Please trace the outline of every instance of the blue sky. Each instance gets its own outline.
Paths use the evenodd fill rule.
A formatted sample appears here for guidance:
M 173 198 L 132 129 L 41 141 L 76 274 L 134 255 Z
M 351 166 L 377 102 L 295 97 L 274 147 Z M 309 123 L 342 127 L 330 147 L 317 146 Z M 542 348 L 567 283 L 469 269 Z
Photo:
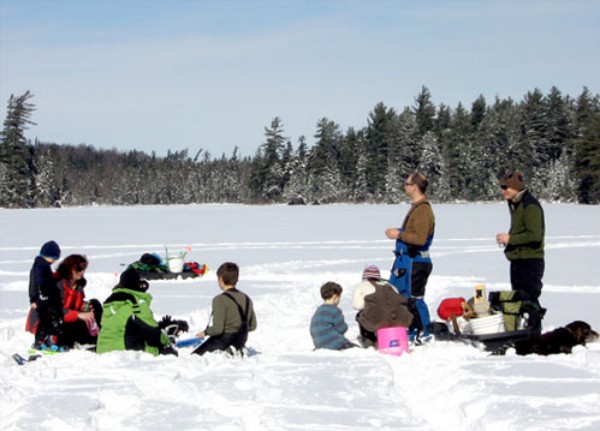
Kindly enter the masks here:
M 264 129 L 276 115 L 282 119 L 285 132 L 295 146 L 303 134 L 312 145 L 317 121 L 325 117 L 338 123 L 342 130 L 365 127 L 369 113 L 379 101 L 397 110 L 412 105 L 423 84 L 430 89 L 434 103 L 455 107 L 460 101 L 468 108 L 480 94 L 491 104 L 496 97 L 519 100 L 535 87 L 546 93 L 555 85 L 562 93 L 577 97 L 586 85 L 593 93 L 600 93 L 600 2 L 595 0 L 535 1 L 408 1 L 308 0 L 304 1 L 80 0 L 0 0 L 0 116 L 4 121 L 8 96 L 31 90 L 36 108 L 28 137 L 56 143 L 89 144 L 99 148 L 135 149 L 165 155 L 168 149 L 195 152 L 201 148 L 215 156 L 230 155 L 236 145 L 242 155 L 252 156 L 264 140 Z

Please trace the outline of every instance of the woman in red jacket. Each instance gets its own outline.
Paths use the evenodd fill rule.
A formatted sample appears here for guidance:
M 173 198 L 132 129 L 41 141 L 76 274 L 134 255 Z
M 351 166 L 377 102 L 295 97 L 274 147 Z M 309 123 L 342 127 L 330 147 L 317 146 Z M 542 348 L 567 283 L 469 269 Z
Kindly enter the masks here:
M 63 308 L 63 332 L 60 338 L 60 345 L 72 347 L 77 343 L 81 345 L 96 344 L 102 313 L 102 305 L 97 299 L 85 301 L 85 295 L 84 288 L 87 282 L 84 275 L 89 263 L 85 256 L 74 254 L 65 258 L 57 269 L 58 280 L 57 285 L 60 290 Z

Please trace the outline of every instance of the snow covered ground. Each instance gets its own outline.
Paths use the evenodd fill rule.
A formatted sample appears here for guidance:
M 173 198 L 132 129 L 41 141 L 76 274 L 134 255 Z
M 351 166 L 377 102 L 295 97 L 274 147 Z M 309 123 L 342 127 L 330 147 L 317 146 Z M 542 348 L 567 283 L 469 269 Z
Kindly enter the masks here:
M 384 228 L 400 225 L 409 205 L 264 206 L 206 205 L 163 207 L 110 207 L 28 210 L 0 210 L 0 424 L 2 430 L 255 430 L 600 430 L 600 342 L 575 349 L 571 355 L 517 357 L 512 350 L 503 358 L 460 343 L 435 341 L 398 358 L 356 348 L 345 352 L 313 351 L 307 324 L 320 301 L 319 288 L 327 280 L 337 281 L 345 288 L 340 306 L 350 327 L 348 337 L 355 338 L 358 332 L 351 304 L 351 290 L 366 265 L 377 264 L 385 274 L 391 268 L 393 243 L 385 239 Z M 138 259 L 143 252 L 176 253 L 191 246 L 187 259 L 207 264 L 213 270 L 200 280 L 150 282 L 155 314 L 187 319 L 194 331 L 204 329 L 210 314 L 211 298 L 219 292 L 214 271 L 225 260 L 235 261 L 242 267 L 239 287 L 254 299 L 259 328 L 250 335 L 249 344 L 262 354 L 244 359 L 228 359 L 219 354 L 193 357 L 183 348 L 179 357 L 156 357 L 136 352 L 118 352 L 101 355 L 80 351 L 46 357 L 21 367 L 11 359 L 12 352 L 26 353 L 33 337 L 23 331 L 27 307 L 28 270 L 42 243 L 51 239 L 60 243 L 64 255 L 81 252 L 89 257 L 87 296 L 105 300 L 125 265 Z M 549 309 L 543 326 L 548 330 L 582 319 L 600 330 L 600 206 L 546 205 L 547 241 L 547 266 L 542 304 Z M 508 289 L 508 264 L 494 240 L 495 233 L 508 229 L 509 217 L 505 203 L 434 205 L 438 222 L 433 251 L 434 267 L 426 297 L 433 317 L 441 299 L 453 296 L 471 296 L 474 284 L 485 283 L 490 291 Z

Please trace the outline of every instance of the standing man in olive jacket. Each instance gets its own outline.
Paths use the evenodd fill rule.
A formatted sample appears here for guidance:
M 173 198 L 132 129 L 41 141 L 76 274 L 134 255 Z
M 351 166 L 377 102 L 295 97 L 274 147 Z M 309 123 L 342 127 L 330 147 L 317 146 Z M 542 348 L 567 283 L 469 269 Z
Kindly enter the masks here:
M 510 263 L 510 281 L 513 290 L 526 293 L 530 300 L 536 302 L 541 295 L 543 274 L 545 266 L 544 251 L 545 226 L 543 209 L 538 201 L 528 190 L 524 181 L 523 174 L 517 169 L 504 176 L 499 183 L 503 197 L 508 203 L 511 219 L 511 225 L 508 233 L 498 233 L 495 238 L 499 244 L 505 247 L 504 252 Z
M 200 338 L 211 337 L 192 352 L 201 355 L 208 352 L 217 351 L 227 351 L 232 353 L 231 347 L 241 352 L 247 340 L 248 332 L 256 329 L 257 323 L 252 301 L 248 296 L 236 288 L 239 276 L 239 268 L 237 264 L 229 262 L 225 262 L 217 269 L 218 285 L 223 292 L 212 299 L 212 323 L 203 331 L 195 335 Z

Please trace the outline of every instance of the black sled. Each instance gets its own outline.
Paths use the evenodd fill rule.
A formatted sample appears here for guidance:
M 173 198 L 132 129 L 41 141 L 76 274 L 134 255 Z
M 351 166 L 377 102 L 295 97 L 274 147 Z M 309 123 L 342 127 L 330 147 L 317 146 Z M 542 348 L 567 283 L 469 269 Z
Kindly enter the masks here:
M 542 320 L 547 310 L 542 307 L 537 300 L 530 301 L 525 293 L 517 291 L 504 291 L 502 292 L 490 292 L 488 300 L 490 305 L 488 310 L 493 314 L 502 313 L 503 331 L 498 332 L 475 334 L 470 332 L 466 333 L 461 333 L 455 320 L 448 324 L 435 321 L 430 331 L 436 339 L 454 341 L 458 341 L 478 347 L 483 347 L 483 349 L 494 354 L 501 355 L 505 353 L 508 348 L 513 347 L 516 342 L 530 339 L 541 335 Z M 452 333 L 449 329 L 450 324 L 454 327 Z M 471 322 L 476 322 L 477 318 L 471 318 Z
M 179 278 L 184 279 L 201 277 L 203 275 L 190 271 L 183 271 L 179 273 L 169 272 L 157 272 L 153 271 L 147 272 L 139 271 L 140 278 L 150 281 L 155 280 L 174 280 Z
M 430 331 L 434 336 L 436 340 L 449 341 L 455 341 L 460 342 L 477 347 L 496 355 L 503 355 L 509 347 L 513 347 L 516 342 L 536 337 L 541 334 L 541 328 L 528 328 L 512 331 L 481 335 L 467 334 L 462 333 L 458 334 L 450 332 L 446 324 L 441 322 L 435 322 L 430 325 Z

